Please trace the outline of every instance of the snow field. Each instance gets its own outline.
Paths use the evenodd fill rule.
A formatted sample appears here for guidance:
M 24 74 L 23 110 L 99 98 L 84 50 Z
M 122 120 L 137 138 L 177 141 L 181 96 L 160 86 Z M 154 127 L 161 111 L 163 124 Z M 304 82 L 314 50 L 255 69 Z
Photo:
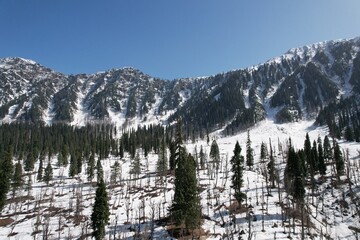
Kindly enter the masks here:
M 244 212 L 234 212 L 234 197 L 232 196 L 230 162 L 236 141 L 240 143 L 242 149 L 241 154 L 245 157 L 246 132 L 229 137 L 222 137 L 217 131 L 211 134 L 210 139 L 216 139 L 220 149 L 221 161 L 217 172 L 208 161 L 208 168 L 197 171 L 199 184 L 202 190 L 199 194 L 201 198 L 202 212 L 204 219 L 201 227 L 206 234 L 202 239 L 226 239 L 233 233 L 235 237 L 246 239 L 251 235 L 252 239 L 288 239 L 289 233 L 293 239 L 301 239 L 301 223 L 296 219 L 295 235 L 286 215 L 286 208 L 282 208 L 278 198 L 285 204 L 290 205 L 283 190 L 283 183 L 280 184 L 280 195 L 277 188 L 271 189 L 271 195 L 267 192 L 265 176 L 265 164 L 260 162 L 260 145 L 264 141 L 269 149 L 269 138 L 275 151 L 276 164 L 282 172 L 285 166 L 280 147 L 284 151 L 290 136 L 295 149 L 303 148 L 306 133 L 308 131 L 311 141 L 316 140 L 319 135 L 322 139 L 327 133 L 325 128 L 315 128 L 312 121 L 307 121 L 278 125 L 269 120 L 265 120 L 249 130 L 255 161 L 253 169 L 244 171 L 244 185 L 242 189 L 247 195 L 247 202 L 243 202 Z M 56 167 L 57 159 L 55 155 L 52 160 L 54 172 L 54 178 L 47 187 L 45 183 L 36 181 L 37 166 L 30 176 L 32 180 L 32 189 L 28 192 L 26 185 L 27 177 L 24 178 L 25 182 L 23 189 L 16 193 L 16 197 L 23 196 L 23 201 L 15 201 L 6 205 L 0 220 L 11 218 L 14 222 L 0 228 L 0 239 L 41 239 L 48 233 L 48 239 L 76 239 L 81 236 L 90 236 L 92 231 L 90 218 L 95 196 L 96 178 L 89 182 L 86 175 L 86 164 L 83 165 L 81 174 L 75 178 L 68 178 L 68 167 Z M 109 224 L 106 229 L 108 239 L 132 239 L 138 231 L 143 237 L 149 236 L 152 226 L 152 218 L 155 218 L 154 239 L 171 239 L 164 225 L 157 221 L 166 217 L 173 198 L 174 177 L 168 174 L 163 184 L 156 171 L 157 154 L 151 154 L 145 159 L 140 150 L 141 164 L 141 174 L 136 178 L 130 174 L 131 160 L 127 154 L 123 160 L 113 157 L 102 160 L 111 213 Z M 310 234 L 316 239 L 320 239 L 321 234 L 334 238 L 355 239 L 354 233 L 347 226 L 360 227 L 355 205 L 348 200 L 349 208 L 340 208 L 336 201 L 341 200 L 343 195 L 348 193 L 347 185 L 336 188 L 331 187 L 330 178 L 319 187 L 313 204 L 308 188 L 306 197 L 310 214 L 311 227 L 305 229 L 305 234 Z M 341 149 L 349 151 L 350 161 L 354 164 L 359 164 L 359 155 L 357 151 L 360 147 L 359 143 L 340 142 Z M 209 155 L 210 147 L 205 140 L 198 140 L 194 143 L 186 142 L 186 147 L 189 153 L 200 152 L 200 146 Z M 110 183 L 111 167 L 115 161 L 121 162 L 121 178 L 116 184 Z M 360 181 L 359 175 L 355 171 L 352 175 L 352 181 Z M 354 193 L 360 192 L 358 186 L 353 185 Z M 246 217 L 251 210 L 250 222 Z M 9 192 L 8 199 L 13 197 Z M 250 204 L 253 208 L 247 208 Z

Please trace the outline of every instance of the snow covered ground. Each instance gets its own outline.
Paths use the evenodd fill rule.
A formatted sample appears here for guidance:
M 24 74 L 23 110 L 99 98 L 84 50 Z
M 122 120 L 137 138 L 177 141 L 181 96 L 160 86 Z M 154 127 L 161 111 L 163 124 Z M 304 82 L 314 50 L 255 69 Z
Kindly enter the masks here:
M 283 190 L 284 185 L 280 184 L 280 193 L 276 187 L 268 195 L 264 173 L 265 164 L 260 162 L 260 146 L 263 141 L 269 147 L 270 138 L 275 151 L 276 163 L 279 169 L 283 170 L 285 166 L 283 158 L 289 137 L 291 137 L 293 146 L 297 149 L 302 149 L 307 131 L 312 141 L 327 134 L 326 128 L 313 126 L 313 122 L 307 121 L 277 125 L 270 120 L 266 120 L 249 130 L 255 161 L 254 168 L 245 170 L 243 191 L 247 194 L 247 201 L 243 203 L 244 212 L 234 212 L 234 199 L 231 192 L 231 169 L 230 161 L 236 141 L 240 143 L 244 156 L 247 136 L 246 132 L 229 137 L 222 137 L 219 132 L 211 133 L 210 139 L 216 139 L 220 149 L 221 163 L 218 171 L 206 169 L 198 170 L 198 176 L 203 217 L 202 228 L 206 234 L 201 239 L 231 239 L 232 233 L 235 238 L 250 239 L 288 239 L 289 235 L 294 239 L 301 239 L 301 223 L 297 219 L 295 229 L 290 224 L 286 206 L 290 205 Z M 44 234 L 50 239 L 77 239 L 81 236 L 90 236 L 92 231 L 90 221 L 96 186 L 96 179 L 89 183 L 86 174 L 86 164 L 83 165 L 82 172 L 77 178 L 68 178 L 68 168 L 56 168 L 56 158 L 53 158 L 54 180 L 48 185 L 36 181 L 37 165 L 34 172 L 24 178 L 25 182 L 23 189 L 16 193 L 15 199 L 9 192 L 9 201 L 0 217 L 0 239 L 43 239 Z M 168 175 L 163 182 L 156 173 L 157 155 L 151 154 L 146 158 L 141 155 L 141 173 L 137 179 L 129 174 L 131 161 L 128 155 L 122 160 L 112 157 L 102 160 L 105 179 L 107 183 L 111 215 L 110 223 L 107 227 L 107 239 L 133 239 L 135 232 L 140 232 L 145 239 L 150 233 L 153 218 L 156 221 L 154 239 L 171 239 L 165 226 L 158 221 L 168 215 L 168 207 L 172 204 L 174 176 Z M 359 220 L 355 206 L 347 196 L 348 208 L 342 208 L 338 203 L 348 192 L 348 184 L 342 185 L 337 188 L 331 187 L 330 178 L 317 189 L 317 197 L 312 199 L 308 190 L 306 198 L 308 203 L 306 208 L 309 209 L 309 221 L 305 230 L 305 239 L 325 239 L 325 235 L 332 239 L 356 239 L 353 231 L 347 227 L 351 226 L 360 228 Z M 359 166 L 360 143 L 339 142 L 345 152 L 348 148 L 351 163 Z M 207 154 L 211 151 L 206 139 L 185 143 L 189 153 L 199 153 L 201 145 Z M 121 180 L 115 184 L 110 182 L 111 167 L 116 160 L 121 162 Z M 360 189 L 356 184 L 360 179 L 360 175 L 355 167 L 350 177 L 354 183 L 353 191 L 358 194 Z M 31 190 L 27 186 L 28 176 L 31 180 Z M 245 218 L 250 211 L 251 217 Z M 251 208 L 244 207 L 251 205 Z

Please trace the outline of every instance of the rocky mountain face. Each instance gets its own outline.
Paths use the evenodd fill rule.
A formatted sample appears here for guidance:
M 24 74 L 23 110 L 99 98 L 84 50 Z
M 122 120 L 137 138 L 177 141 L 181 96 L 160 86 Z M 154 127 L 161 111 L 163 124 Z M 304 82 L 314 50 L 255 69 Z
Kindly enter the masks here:
M 6 58 L 0 60 L 0 117 L 2 122 L 20 121 L 52 123 L 61 122 L 72 124 L 82 124 L 93 121 L 107 121 L 124 124 L 132 121 L 138 123 L 145 122 L 170 123 L 181 117 L 184 123 L 197 131 L 222 128 L 232 132 L 244 129 L 267 117 L 274 117 L 278 123 L 308 118 L 315 118 L 325 106 L 340 99 L 360 95 L 360 37 L 349 40 L 330 41 L 292 49 L 283 55 L 256 66 L 244 69 L 227 72 L 208 77 L 180 79 L 169 81 L 152 77 L 132 68 L 115 69 L 95 74 L 64 75 L 53 71 L 32 61 L 19 58 Z

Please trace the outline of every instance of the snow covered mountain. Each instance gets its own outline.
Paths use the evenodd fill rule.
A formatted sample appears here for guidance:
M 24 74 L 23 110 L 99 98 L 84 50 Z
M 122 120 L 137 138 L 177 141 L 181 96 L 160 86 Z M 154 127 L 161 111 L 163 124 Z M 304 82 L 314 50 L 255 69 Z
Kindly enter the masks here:
M 199 232 L 194 234 L 202 239 L 357 239 L 360 232 L 360 176 L 359 172 L 360 156 L 360 38 L 331 41 L 289 50 L 286 54 L 260 65 L 207 77 L 170 80 L 154 78 L 132 68 L 115 69 L 94 74 L 63 75 L 29 60 L 17 58 L 0 59 L 0 118 L 2 122 L 24 122 L 63 123 L 78 125 L 100 121 L 111 122 L 121 127 L 149 124 L 168 124 L 181 117 L 183 122 L 184 146 L 197 160 L 197 177 L 202 215 Z M 99 172 L 104 176 L 110 209 L 109 223 L 106 227 L 106 239 L 187 239 L 169 219 L 169 210 L 174 200 L 175 176 L 169 171 L 159 172 L 160 155 L 172 152 L 165 147 L 166 138 L 171 144 L 173 131 L 168 128 L 160 134 L 162 127 L 153 126 L 129 131 L 105 124 L 94 125 L 78 128 L 56 123 L 52 127 L 32 124 L 2 125 L 1 133 L 2 159 L 12 154 L 4 154 L 7 146 L 13 153 L 13 163 L 24 168 L 17 187 L 12 177 L 12 191 L 8 191 L 0 217 L 0 239 L 90 239 L 93 229 L 91 225 Z M 243 210 L 236 205 L 231 179 L 233 172 L 231 160 L 236 142 L 240 144 L 246 157 L 248 143 L 254 155 L 253 165 L 244 167 L 242 191 L 246 194 Z M 291 146 L 298 152 L 298 159 L 308 170 L 303 179 L 305 194 L 300 207 L 287 187 L 286 175 Z M 326 172 L 310 174 L 312 165 L 306 155 L 304 139 L 307 133 L 313 144 L 310 153 L 315 160 L 325 144 L 325 138 L 330 137 L 334 147 L 338 140 L 345 170 L 341 172 L 332 150 L 326 161 Z M 210 140 L 217 141 L 220 161 L 216 162 L 210 158 L 211 148 Z M 49 165 L 52 170 L 49 182 L 43 178 Z M 270 168 L 274 169 L 276 185 L 271 186 Z M 314 126 L 315 120 L 322 125 L 328 124 L 329 128 Z M 164 152 L 160 150 L 160 141 L 164 141 Z M 246 128 L 250 131 L 236 132 Z
M 275 117 L 277 122 L 289 122 L 301 119 L 315 118 L 320 110 L 330 102 L 360 93 L 360 37 L 355 39 L 330 41 L 292 49 L 283 55 L 272 59 L 263 64 L 244 69 L 236 70 L 207 77 L 180 79 L 169 81 L 152 77 L 132 68 L 115 69 L 94 74 L 65 75 L 51 70 L 32 61 L 20 58 L 10 58 L 0 59 L 0 118 L 4 123 L 18 120 L 33 122 L 42 121 L 46 123 L 63 122 L 80 125 L 93 121 L 104 121 L 114 122 L 118 125 L 127 124 L 132 122 L 139 123 L 159 122 L 168 123 L 179 117 L 195 130 L 223 128 L 232 132 L 246 128 L 267 117 Z

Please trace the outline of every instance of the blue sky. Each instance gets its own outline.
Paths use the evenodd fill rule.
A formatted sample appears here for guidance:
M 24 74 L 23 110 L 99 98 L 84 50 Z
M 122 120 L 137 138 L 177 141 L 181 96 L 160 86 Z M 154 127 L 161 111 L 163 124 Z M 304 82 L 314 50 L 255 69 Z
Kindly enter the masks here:
M 360 0 L 304 0 L 300 1 L 282 0 L 129 0 L 98 1 L 86 0 L 60 0 L 56 1 L 42 0 L 25 1 L 19 0 L 0 0 L 0 58 L 14 56 L 32 59 L 43 65 L 64 73 L 92 73 L 113 68 L 131 66 L 153 76 L 168 79 L 210 75 L 229 70 L 247 67 L 260 63 L 285 52 L 290 48 L 326 40 L 360 36 Z

